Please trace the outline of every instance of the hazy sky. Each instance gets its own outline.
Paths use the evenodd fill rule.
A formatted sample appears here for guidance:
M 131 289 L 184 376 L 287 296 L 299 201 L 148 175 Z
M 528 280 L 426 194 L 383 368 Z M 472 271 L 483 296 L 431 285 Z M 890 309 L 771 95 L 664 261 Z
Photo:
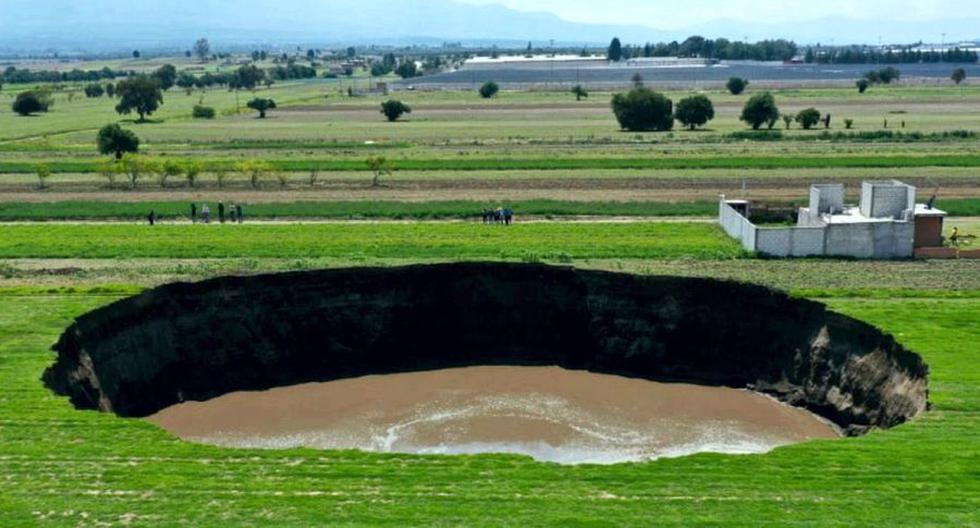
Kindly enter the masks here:
M 781 23 L 835 16 L 868 21 L 912 21 L 971 18 L 980 16 L 980 0 L 685 0 L 642 0 L 624 3 L 592 0 L 456 0 L 463 3 L 478 4 L 500 4 L 518 10 L 551 12 L 565 19 L 578 22 L 642 25 L 662 29 L 680 29 L 697 24 L 719 20 L 729 20 L 747 22 Z

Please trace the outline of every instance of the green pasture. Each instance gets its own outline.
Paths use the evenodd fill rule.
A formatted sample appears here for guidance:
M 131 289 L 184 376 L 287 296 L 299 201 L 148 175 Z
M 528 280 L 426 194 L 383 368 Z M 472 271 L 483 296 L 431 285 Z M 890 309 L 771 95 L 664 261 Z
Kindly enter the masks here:
M 342 224 L 281 225 L 257 224 L 229 225 L 184 223 L 152 226 L 115 224 L 4 225 L 0 245 L 0 258 L 116 258 L 159 257 L 182 258 L 271 257 L 326 257 L 357 256 L 383 258 L 496 258 L 534 260 L 545 258 L 570 259 L 599 258 L 664 258 L 681 257 L 718 259 L 744 256 L 740 246 L 724 234 L 719 227 L 711 224 L 614 223 L 516 224 L 508 227 L 470 223 Z
M 313 525 L 620 526 L 655 525 L 780 526 L 971 526 L 980 523 L 980 485 L 976 436 L 980 418 L 980 373 L 976 366 L 979 298 L 830 298 L 832 308 L 881 326 L 924 357 L 931 369 L 930 396 L 934 409 L 914 422 L 859 438 L 813 442 L 781 448 L 765 455 L 733 456 L 707 454 L 617 466 L 557 466 L 515 456 L 491 455 L 452 457 L 392 455 L 298 449 L 279 451 L 225 449 L 183 442 L 146 422 L 76 409 L 44 389 L 38 377 L 54 357 L 48 348 L 75 316 L 117 299 L 126 289 L 41 289 L 28 287 L 0 290 L 0 452 L 0 526 L 142 526 Z

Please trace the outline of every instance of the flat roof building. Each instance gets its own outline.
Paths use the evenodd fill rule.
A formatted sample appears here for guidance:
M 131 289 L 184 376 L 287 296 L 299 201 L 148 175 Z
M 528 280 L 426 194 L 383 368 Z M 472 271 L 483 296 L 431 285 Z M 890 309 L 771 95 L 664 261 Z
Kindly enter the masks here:
M 927 204 L 916 204 L 916 188 L 896 180 L 868 181 L 862 184 L 860 202 L 856 205 L 845 205 L 845 190 L 842 184 L 821 184 L 811 186 L 808 207 L 799 208 L 796 226 L 778 227 L 759 227 L 751 221 L 751 204 L 743 200 L 727 200 L 722 196 L 719 213 L 719 221 L 727 233 L 740 241 L 745 249 L 765 255 L 779 257 L 829 256 L 869 259 L 891 259 L 912 258 L 917 248 L 942 246 L 943 223 L 946 213 L 932 207 L 932 200 Z

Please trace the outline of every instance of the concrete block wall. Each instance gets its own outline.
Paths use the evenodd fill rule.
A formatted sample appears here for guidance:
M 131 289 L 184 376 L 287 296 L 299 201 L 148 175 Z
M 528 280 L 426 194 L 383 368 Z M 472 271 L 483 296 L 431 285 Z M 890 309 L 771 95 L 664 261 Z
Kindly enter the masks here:
M 719 219 L 722 227 L 728 235 L 740 241 L 744 249 L 748 251 L 756 251 L 756 235 L 758 228 L 742 215 L 723 200 L 719 204 Z
M 788 228 L 760 228 L 757 233 L 757 251 L 770 256 L 781 257 L 796 257 L 819 256 L 824 254 L 825 229 L 821 227 L 790 227 Z
M 862 187 L 862 192 L 860 208 L 862 214 L 870 218 L 884 218 L 903 219 L 905 211 L 914 209 L 915 199 L 915 188 L 898 182 L 863 182 Z

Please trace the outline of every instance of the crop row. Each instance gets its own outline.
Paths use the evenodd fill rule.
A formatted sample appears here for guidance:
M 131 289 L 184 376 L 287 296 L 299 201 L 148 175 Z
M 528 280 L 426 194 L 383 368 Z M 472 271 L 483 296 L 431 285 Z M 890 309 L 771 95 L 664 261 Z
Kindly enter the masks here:
M 871 168 L 936 167 L 980 167 L 980 154 L 954 154 L 950 155 L 860 155 L 830 156 L 791 156 L 658 157 L 644 158 L 555 158 L 493 159 L 388 159 L 388 167 L 393 170 L 443 171 L 509 170 L 633 169 L 679 170 L 698 169 L 782 169 L 805 168 Z M 272 170 L 285 171 L 369 171 L 364 159 L 271 159 L 267 161 Z M 99 171 L 103 163 L 95 160 L 49 161 L 46 166 L 53 172 L 91 173 Z M 0 161 L 0 173 L 27 173 L 36 171 L 37 163 L 26 161 Z M 235 164 L 227 160 L 206 160 L 209 166 L 234 170 Z

